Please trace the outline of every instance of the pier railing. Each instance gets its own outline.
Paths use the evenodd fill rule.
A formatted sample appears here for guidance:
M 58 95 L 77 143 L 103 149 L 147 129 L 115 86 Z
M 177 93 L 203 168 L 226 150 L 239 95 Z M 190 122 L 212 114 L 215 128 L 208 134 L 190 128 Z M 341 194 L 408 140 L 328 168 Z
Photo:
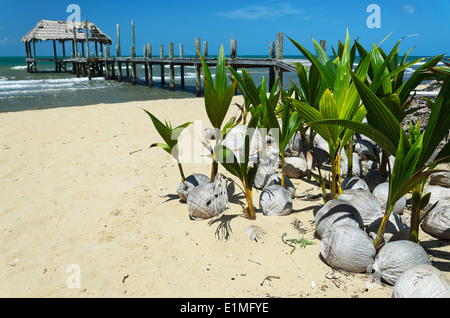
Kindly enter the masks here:
M 184 57 L 183 45 L 179 44 L 179 57 L 174 57 L 174 44 L 169 42 L 169 52 L 168 57 L 164 55 L 164 46 L 160 44 L 159 57 L 155 57 L 152 53 L 152 44 L 143 45 L 143 57 L 136 57 L 134 24 L 132 20 L 132 45 L 130 49 L 130 56 L 124 58 L 121 53 L 119 25 L 117 23 L 117 41 L 115 58 L 110 56 L 110 44 L 106 44 L 105 53 L 101 44 L 99 53 L 96 42 L 95 49 L 95 54 L 89 50 L 89 35 L 85 36 L 85 43 L 81 43 L 81 50 L 78 50 L 78 43 L 75 30 L 72 44 L 73 50 L 70 58 L 65 58 L 65 48 L 63 43 L 64 58 L 58 58 L 55 44 L 54 48 L 54 59 L 40 59 L 36 57 L 36 51 L 33 41 L 33 49 L 31 54 L 31 47 L 26 46 L 27 52 L 27 71 L 31 73 L 37 72 L 37 62 L 55 62 L 55 72 L 69 72 L 68 65 L 71 65 L 71 72 L 79 77 L 84 75 L 90 79 L 95 76 L 104 76 L 106 80 L 113 79 L 121 82 L 125 76 L 131 79 L 133 86 L 137 81 L 137 65 L 144 65 L 145 80 L 149 87 L 153 87 L 153 66 L 160 66 L 161 85 L 165 86 L 165 66 L 169 67 L 169 90 L 175 90 L 175 66 L 180 67 L 180 86 L 185 87 L 184 67 L 195 67 L 196 73 L 196 95 L 201 96 L 201 70 L 202 64 L 198 51 L 203 48 L 203 56 L 208 66 L 216 66 L 217 58 L 208 58 L 208 42 L 201 43 L 200 38 L 195 38 L 196 55 L 193 59 Z M 237 56 L 237 39 L 230 39 L 230 57 L 226 59 L 226 63 L 236 69 L 241 68 L 267 68 L 269 75 L 269 84 L 271 88 L 276 78 L 280 78 L 278 85 L 282 86 L 283 72 L 296 72 L 297 68 L 293 63 L 301 60 L 283 59 L 283 33 L 277 33 L 277 42 L 270 42 L 269 58 L 241 58 Z M 325 41 L 321 40 L 321 46 L 325 48 Z M 87 20 L 85 20 L 85 29 L 87 34 Z M 125 65 L 125 74 L 123 74 L 122 65 Z

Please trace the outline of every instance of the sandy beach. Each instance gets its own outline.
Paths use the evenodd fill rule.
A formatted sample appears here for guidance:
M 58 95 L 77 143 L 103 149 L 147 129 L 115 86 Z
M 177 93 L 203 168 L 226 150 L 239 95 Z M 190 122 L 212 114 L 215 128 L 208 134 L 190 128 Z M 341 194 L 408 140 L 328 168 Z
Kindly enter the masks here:
M 292 180 L 296 188 L 296 196 L 293 201 L 293 212 L 287 216 L 265 216 L 258 211 L 255 221 L 246 220 L 238 203 L 230 202 L 230 209 L 212 220 L 190 221 L 186 204 L 175 195 L 180 179 L 178 170 L 168 154 L 159 148 L 148 147 L 161 139 L 141 107 L 151 111 L 160 119 L 168 119 L 175 125 L 191 120 L 202 120 L 204 128 L 209 127 L 202 98 L 188 98 L 59 108 L 30 111 L 0 113 L 0 203 L 0 297 L 239 297 L 382 298 L 391 297 L 392 287 L 371 282 L 368 274 L 357 274 L 332 270 L 319 256 L 319 238 L 315 236 L 314 213 L 322 204 L 320 197 L 310 200 L 306 194 L 313 196 L 321 193 L 319 187 L 302 179 Z M 449 277 L 449 246 L 421 231 L 422 244 L 435 252 L 432 260 L 439 262 Z M 185 174 L 210 173 L 210 163 L 206 162 L 184 164 Z M 291 253 L 292 248 L 282 241 L 285 232 L 285 239 L 306 239 L 314 243 L 303 248 L 299 246 Z M 259 226 L 265 232 L 261 239 L 251 241 L 244 230 L 251 225 Z M 260 191 L 254 190 L 254 200 L 257 208 Z M 78 282 L 71 279 L 78 273 Z M 222 166 L 218 172 L 226 173 Z M 241 191 L 236 187 L 235 196 Z M 237 102 L 243 97 L 235 96 Z

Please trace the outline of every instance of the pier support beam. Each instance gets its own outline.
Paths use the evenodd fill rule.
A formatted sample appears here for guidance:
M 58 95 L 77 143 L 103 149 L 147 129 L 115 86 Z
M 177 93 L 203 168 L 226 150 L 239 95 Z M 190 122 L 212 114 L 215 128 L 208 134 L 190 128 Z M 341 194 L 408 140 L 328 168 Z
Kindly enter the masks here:
M 88 77 L 90 81 L 92 78 L 90 64 L 89 59 L 90 55 L 89 46 L 89 40 L 88 23 L 86 18 L 85 21 L 85 33 L 86 51 L 86 62 Z
M 164 65 L 162 62 L 160 65 L 161 84 L 161 87 L 164 87 L 165 83 Z M 162 45 L 160 45 L 160 58 L 163 59 L 164 57 L 164 46 Z
M 237 56 L 237 43 L 236 39 L 231 39 L 230 42 L 230 55 L 231 59 L 235 59 Z
M 136 65 L 136 63 L 132 60 L 136 57 L 135 42 L 135 36 L 134 21 L 131 22 L 132 28 L 132 45 L 130 49 L 131 53 L 130 51 L 131 61 L 130 59 L 131 66 L 131 81 L 132 85 L 135 85 L 137 80 Z
M 269 66 L 269 88 L 270 90 L 273 86 L 275 82 L 275 67 L 271 66 L 270 68 Z M 275 59 L 275 42 L 270 42 L 269 49 L 269 58 L 271 59 Z
M 185 87 L 184 70 L 184 66 L 182 65 L 180 65 L 180 71 L 181 83 L 181 87 L 183 88 Z M 179 47 L 180 53 L 180 59 L 184 58 L 183 45 L 184 44 L 180 44 Z
M 320 40 L 320 45 L 323 50 L 326 51 L 326 40 Z
M 144 70 L 145 82 L 148 82 L 148 63 L 144 63 Z M 143 47 L 143 57 L 146 58 L 147 58 L 147 47 L 145 44 Z
M 170 91 L 174 91 L 175 89 L 175 76 L 174 65 L 173 63 L 169 63 L 169 73 L 170 77 L 169 88 Z M 174 58 L 174 47 L 172 42 L 170 43 L 169 44 L 169 60 L 173 60 Z
M 153 66 L 151 62 L 148 63 L 148 68 L 149 76 L 148 83 L 149 87 L 153 87 Z M 152 47 L 150 43 L 148 44 L 147 45 L 147 51 L 149 61 L 151 58 L 152 60 Z
M 121 56 L 120 37 L 120 31 L 119 24 L 116 25 L 117 35 L 117 40 L 116 51 L 116 55 L 119 59 Z M 122 64 L 118 59 L 117 63 L 118 73 L 118 77 L 117 79 L 120 83 L 122 80 Z
M 277 46 L 276 55 L 277 53 L 276 59 L 278 60 L 282 60 L 283 58 L 283 33 L 277 33 Z M 278 89 L 282 88 L 283 84 L 283 72 L 281 68 L 277 67 L 276 70 L 277 76 L 279 80 L 278 81 Z
M 200 53 L 200 44 L 201 42 L 199 37 L 197 37 L 196 39 L 195 37 L 196 55 L 196 60 L 197 60 L 195 65 L 196 71 L 196 95 L 197 97 L 201 96 L 201 65 L 199 51 Z

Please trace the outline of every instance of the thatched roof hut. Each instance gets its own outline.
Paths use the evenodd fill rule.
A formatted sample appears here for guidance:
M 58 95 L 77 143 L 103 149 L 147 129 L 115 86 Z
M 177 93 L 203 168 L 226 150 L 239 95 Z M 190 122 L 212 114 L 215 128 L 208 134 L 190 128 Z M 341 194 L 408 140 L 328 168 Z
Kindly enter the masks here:
M 73 28 L 76 27 L 76 36 L 77 42 L 85 41 L 85 26 L 84 22 L 53 21 L 47 20 L 42 20 L 37 23 L 37 25 L 22 38 L 22 42 L 40 41 L 55 40 L 61 42 L 74 40 Z M 103 44 L 111 44 L 112 42 L 111 38 L 104 34 L 94 23 L 88 22 L 89 36 L 89 41 L 97 42 Z

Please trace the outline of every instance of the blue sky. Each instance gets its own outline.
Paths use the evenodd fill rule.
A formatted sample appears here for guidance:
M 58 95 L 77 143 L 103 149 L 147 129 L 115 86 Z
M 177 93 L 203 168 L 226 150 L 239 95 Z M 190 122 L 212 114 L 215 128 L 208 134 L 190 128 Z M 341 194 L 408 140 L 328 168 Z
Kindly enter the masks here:
M 445 53 L 450 56 L 450 0 L 414 0 L 383 1 L 371 0 L 325 0 L 319 1 L 285 0 L 278 1 L 268 0 L 251 1 L 247 0 L 207 1 L 167 0 L 125 1 L 121 0 L 99 1 L 64 0 L 54 1 L 41 0 L 37 1 L 4 1 L 1 6 L 0 17 L 0 56 L 24 56 L 24 46 L 20 39 L 42 19 L 55 20 L 66 20 L 71 13 L 66 11 L 68 4 L 77 4 L 81 10 L 81 18 L 94 23 L 104 32 L 112 38 L 114 48 L 116 43 L 116 24 L 120 24 L 121 34 L 122 55 L 128 55 L 131 44 L 131 20 L 135 22 L 136 44 L 138 55 L 142 54 L 142 46 L 147 43 L 152 43 L 154 52 L 159 53 L 160 43 L 166 46 L 172 41 L 177 49 L 179 44 L 184 44 L 185 54 L 194 54 L 194 37 L 200 37 L 202 41 L 208 41 L 210 55 L 217 54 L 222 42 L 227 55 L 229 53 L 230 39 L 237 38 L 237 55 L 268 54 L 270 41 L 275 41 L 277 32 L 282 32 L 313 51 L 311 37 L 327 40 L 327 47 L 331 55 L 330 45 L 336 46 L 338 40 L 344 40 L 347 26 L 352 40 L 358 37 L 365 47 L 370 47 L 373 43 L 377 44 L 390 33 L 393 33 L 381 46 L 389 50 L 401 37 L 413 34 L 420 35 L 406 38 L 399 47 L 402 53 L 415 46 L 412 55 L 424 55 L 429 56 Z M 369 4 L 377 4 L 380 8 L 381 28 L 369 28 L 366 22 L 371 13 L 366 11 Z M 51 43 L 40 43 L 36 46 L 38 55 L 53 55 Z M 297 49 L 285 38 L 285 56 L 298 54 Z

